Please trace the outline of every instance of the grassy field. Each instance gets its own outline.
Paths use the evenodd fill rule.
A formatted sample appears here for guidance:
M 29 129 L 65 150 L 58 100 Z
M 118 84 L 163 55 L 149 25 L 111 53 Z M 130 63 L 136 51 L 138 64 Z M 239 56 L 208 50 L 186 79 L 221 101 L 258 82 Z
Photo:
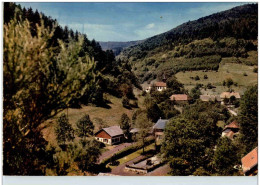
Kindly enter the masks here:
M 182 83 L 183 83 L 188 90 L 192 88 L 197 84 L 195 83 L 200 83 L 206 85 L 209 83 L 217 87 L 215 88 L 217 89 L 202 91 L 203 94 L 218 94 L 222 92 L 227 90 L 228 88 L 224 86 L 222 86 L 222 82 L 228 78 L 230 78 L 239 85 L 237 87 L 233 86 L 232 87 L 233 90 L 240 92 L 242 95 L 248 86 L 257 84 L 257 73 L 254 73 L 253 70 L 256 66 L 251 66 L 240 64 L 232 63 L 228 63 L 225 61 L 229 59 L 223 59 L 220 65 L 218 72 L 214 71 L 208 71 L 206 72 L 202 71 L 198 71 L 180 72 L 176 74 L 177 79 Z M 198 75 L 200 78 L 200 80 L 196 81 L 190 78 L 190 77 L 194 77 Z M 203 79 L 204 75 L 208 75 L 208 79 Z M 245 77 L 244 74 L 248 74 Z
M 72 124 L 73 128 L 76 128 L 76 124 L 77 120 L 81 118 L 84 114 L 89 114 L 90 118 L 93 122 L 95 126 L 95 132 L 99 130 L 101 127 L 105 127 L 109 126 L 118 125 L 120 120 L 123 113 L 125 113 L 129 116 L 130 120 L 135 109 L 127 109 L 123 107 L 121 102 L 122 100 L 113 96 L 108 95 L 107 97 L 112 102 L 109 104 L 110 108 L 106 108 L 93 106 L 81 106 L 83 107 L 78 109 L 76 108 L 72 108 L 66 109 L 62 111 L 52 118 L 43 123 L 42 126 L 44 128 L 42 131 L 44 138 L 48 141 L 53 145 L 57 145 L 56 139 L 55 132 L 56 119 L 63 113 L 67 114 L 68 111 L 69 122 Z M 139 96 L 137 96 L 138 100 L 139 107 L 142 107 L 143 97 Z M 77 137 L 76 140 L 77 142 Z

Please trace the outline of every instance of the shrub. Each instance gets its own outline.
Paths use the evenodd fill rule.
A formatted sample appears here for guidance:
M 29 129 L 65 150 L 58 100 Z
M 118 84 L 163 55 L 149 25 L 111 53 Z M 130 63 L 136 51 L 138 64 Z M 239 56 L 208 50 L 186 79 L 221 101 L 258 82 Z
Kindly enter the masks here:
M 227 78 L 226 80 L 226 84 L 228 88 L 235 83 L 233 81 L 231 78 Z
M 136 100 L 134 100 L 132 106 L 132 107 L 137 108 L 138 108 L 138 101 Z
M 200 77 L 197 75 L 195 78 L 196 81 L 200 80 Z
M 208 76 L 206 75 L 204 75 L 204 79 L 208 79 Z
M 246 72 L 243 73 L 244 76 L 248 76 Z
M 258 68 L 257 67 L 253 69 L 254 74 L 255 73 L 258 73 Z
M 123 97 L 122 102 L 123 107 L 128 108 L 130 107 L 129 100 L 127 97 Z

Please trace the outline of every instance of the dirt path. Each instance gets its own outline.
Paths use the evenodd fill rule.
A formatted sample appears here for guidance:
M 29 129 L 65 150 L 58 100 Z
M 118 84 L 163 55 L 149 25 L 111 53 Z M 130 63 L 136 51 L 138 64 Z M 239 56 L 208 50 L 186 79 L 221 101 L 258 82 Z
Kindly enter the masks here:
M 116 146 L 116 147 L 110 150 L 103 153 L 99 158 L 99 162 L 100 162 L 105 159 L 110 157 L 114 154 L 120 151 L 121 150 L 122 150 L 127 147 L 132 145 L 134 143 L 123 143 Z

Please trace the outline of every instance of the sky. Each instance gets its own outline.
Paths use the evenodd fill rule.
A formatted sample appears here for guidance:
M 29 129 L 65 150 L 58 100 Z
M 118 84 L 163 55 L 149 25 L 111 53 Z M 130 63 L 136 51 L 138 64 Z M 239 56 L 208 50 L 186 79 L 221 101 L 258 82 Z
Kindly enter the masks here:
M 79 32 L 87 34 L 89 39 L 94 39 L 98 41 L 125 41 L 142 40 L 167 31 L 185 22 L 195 20 L 199 18 L 232 8 L 247 3 L 239 2 L 229 2 L 208 3 L 204 2 L 198 3 L 190 2 L 192 3 L 179 3 L 175 2 L 159 3 L 141 3 L 133 2 L 129 3 L 123 2 L 112 3 L 86 2 L 28 2 L 24 3 L 19 3 L 22 7 L 31 8 L 40 12 L 57 20 L 60 25 L 64 27 L 66 25 L 73 30 L 78 30 Z

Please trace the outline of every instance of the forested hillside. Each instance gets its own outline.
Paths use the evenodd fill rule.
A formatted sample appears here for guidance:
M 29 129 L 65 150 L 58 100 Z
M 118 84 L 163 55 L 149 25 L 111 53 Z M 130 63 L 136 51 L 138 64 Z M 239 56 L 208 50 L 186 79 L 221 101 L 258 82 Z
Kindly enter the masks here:
M 257 63 L 257 57 L 253 60 L 249 61 L 245 60 L 249 57 L 253 57 L 257 55 L 257 44 L 258 6 L 257 4 L 248 4 L 242 6 L 236 7 L 229 10 L 218 13 L 185 23 L 169 31 L 147 39 L 138 45 L 132 46 L 122 51 L 118 57 L 122 59 L 128 59 L 135 73 L 142 82 L 158 78 L 160 79 L 163 71 L 168 77 L 180 71 L 207 69 L 208 70 L 217 70 L 221 59 L 225 57 L 236 57 L 238 62 L 253 65 Z
M 22 8 L 14 3 L 4 3 L 4 55 L 3 59 L 4 91 L 4 116 L 3 120 L 4 140 L 3 144 L 4 152 L 4 175 L 38 175 L 45 174 L 46 167 L 55 168 L 58 164 L 53 161 L 53 155 L 55 152 L 53 148 L 47 147 L 48 143 L 43 137 L 39 125 L 62 110 L 71 107 L 75 107 L 79 108 L 82 105 L 92 104 L 98 106 L 106 107 L 107 101 L 102 94 L 107 93 L 119 97 L 125 96 L 128 98 L 134 98 L 133 91 L 134 86 L 139 87 L 138 82 L 126 61 L 116 61 L 112 51 L 103 51 L 98 43 L 94 40 L 90 41 L 85 34 L 73 31 L 66 27 L 62 28 L 55 20 L 29 8 L 29 9 Z

